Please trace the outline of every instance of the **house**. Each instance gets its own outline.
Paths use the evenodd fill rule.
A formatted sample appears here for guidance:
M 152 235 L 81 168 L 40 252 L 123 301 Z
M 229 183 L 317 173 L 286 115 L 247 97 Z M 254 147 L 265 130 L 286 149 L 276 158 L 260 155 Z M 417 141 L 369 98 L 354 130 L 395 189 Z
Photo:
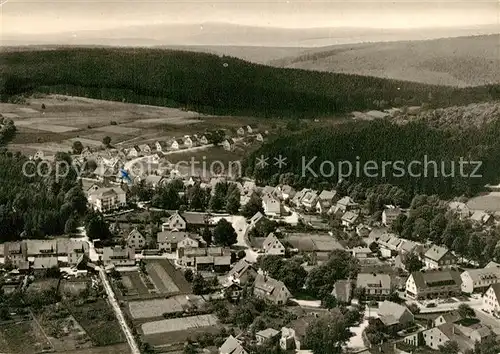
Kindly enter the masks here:
M 262 249 L 264 251 L 265 255 L 280 255 L 284 256 L 285 254 L 285 248 L 284 246 L 280 241 L 274 234 L 275 233 L 270 233 L 263 242 Z
M 458 344 L 459 349 L 459 353 L 472 352 L 477 344 L 492 336 L 492 332 L 485 326 L 478 324 L 467 327 L 456 323 L 445 323 L 427 330 L 422 333 L 423 340 L 426 346 L 435 350 L 439 350 L 442 345 L 448 342 L 452 341 Z
M 333 191 L 323 190 L 319 195 L 316 204 L 316 211 L 319 213 L 326 213 L 331 207 L 336 197 L 336 192 L 334 189 Z
M 265 217 L 261 212 L 257 212 L 249 221 L 250 221 L 250 225 L 254 226 L 255 225 L 263 218 L 265 218 Z
M 103 248 L 102 260 L 105 265 L 123 266 L 130 265 L 135 265 L 135 251 L 133 248 L 122 246 L 118 246 L 106 247 Z
M 288 200 L 292 199 L 295 196 L 296 192 L 294 188 L 289 185 L 281 185 L 276 187 L 276 193 L 279 194 L 280 198 L 285 201 Z
M 172 252 L 176 251 L 179 246 L 185 248 L 190 247 L 194 248 L 198 247 L 199 243 L 196 239 L 191 238 L 188 233 L 183 231 L 169 230 L 165 230 L 157 234 L 157 246 L 160 251 Z
M 241 285 L 246 285 L 250 281 L 254 281 L 257 275 L 257 271 L 253 265 L 243 258 L 233 266 L 233 268 L 229 271 L 227 279 L 229 283 L 237 283 Z
M 359 212 L 355 211 L 348 211 L 342 216 L 341 221 L 342 226 L 346 227 L 347 228 L 352 228 L 355 224 L 357 221 L 359 217 Z
M 133 147 L 128 150 L 127 157 L 132 158 L 138 157 L 140 155 L 141 151 L 139 147 L 140 146 L 134 145 Z
M 499 314 L 500 312 L 500 283 L 494 283 L 496 284 L 492 284 L 484 294 L 482 298 L 483 300 L 483 308 L 484 310 L 493 314 Z
M 461 287 L 463 292 L 465 293 L 482 292 L 488 288 L 492 284 L 500 283 L 500 267 L 486 267 L 479 269 L 471 269 L 464 271 L 461 275 L 462 283 Z
M 194 146 L 193 141 L 190 136 L 185 136 L 183 139 L 183 146 L 186 148 L 190 148 Z
M 386 206 L 382 213 L 382 224 L 385 226 L 390 227 L 392 224 L 396 219 L 402 213 L 401 209 L 393 206 Z
M 283 282 L 272 278 L 266 275 L 257 274 L 254 284 L 254 296 L 264 299 L 278 305 L 285 305 L 288 301 L 291 296 L 291 294 Z
M 172 215 L 170 216 L 166 222 L 162 224 L 162 231 L 171 230 L 183 231 L 187 229 L 187 223 L 186 221 L 181 214 L 177 211 Z
M 364 289 L 364 293 L 367 298 L 382 299 L 385 297 L 389 296 L 392 290 L 391 281 L 390 275 L 386 274 L 360 273 L 357 278 L 356 284 L 356 288 L 360 289 Z
M 351 249 L 352 254 L 355 258 L 362 259 L 368 258 L 372 253 L 371 249 L 367 247 L 355 247 Z
M 237 339 L 230 335 L 222 345 L 219 349 L 219 354 L 248 354 Z
M 414 315 L 410 312 L 406 306 L 403 306 L 393 302 L 386 300 L 380 303 L 379 302 L 378 315 L 384 326 L 397 331 L 410 326 L 414 321 Z
M 450 311 L 435 318 L 433 322 L 435 326 L 439 326 L 445 323 L 455 323 L 460 321 L 463 320 L 462 316 L 460 315 L 458 311 Z
M 7 242 L 3 244 L 4 252 L 4 262 L 11 265 L 15 268 L 19 268 L 28 259 L 26 243 L 22 242 Z
M 146 154 L 150 154 L 152 152 L 151 147 L 147 144 L 142 144 L 138 146 L 140 147 L 139 148 L 142 153 Z
M 126 193 L 119 187 L 111 187 L 109 188 L 99 188 L 87 191 L 87 198 L 90 205 L 96 210 L 101 212 L 105 212 L 113 210 L 127 205 L 126 197 Z
M 255 136 L 255 139 L 259 142 L 263 142 L 264 140 L 263 135 L 261 133 L 257 133 Z
M 354 210 L 359 209 L 359 204 L 354 202 L 349 196 L 345 196 L 338 201 L 333 209 L 333 213 L 336 213 L 340 212 L 345 213 L 345 212 Z
M 57 240 L 35 240 L 29 239 L 25 241 L 26 243 L 26 248 L 27 256 L 30 257 L 40 258 L 53 256 L 57 256 Z
M 159 152 L 167 152 L 169 147 L 168 143 L 165 141 L 157 141 L 155 142 L 156 150 Z
M 128 247 L 135 249 L 136 251 L 145 248 L 146 244 L 146 240 L 144 236 L 136 229 L 138 228 L 134 228 L 129 234 L 126 239 L 126 243 Z
M 281 332 L 271 328 L 267 328 L 267 329 L 259 331 L 255 335 L 257 341 L 257 345 L 263 345 L 276 338 Z
M 372 229 L 371 227 L 364 224 L 358 224 L 356 227 L 356 234 L 361 237 L 364 238 L 368 238 L 370 233 Z
M 282 209 L 281 202 L 269 194 L 267 194 L 262 197 L 262 204 L 264 211 L 265 214 L 271 217 L 280 217 Z
M 216 273 L 226 273 L 230 270 L 231 264 L 231 256 L 228 256 L 224 255 L 222 256 L 214 256 L 213 265 L 214 263 L 213 268 Z
M 424 254 L 423 260 L 426 267 L 430 269 L 443 268 L 449 268 L 457 266 L 457 257 L 454 256 L 450 250 L 449 251 L 446 247 L 434 245 Z
M 483 211 L 477 210 L 479 211 L 475 211 L 470 217 L 470 220 L 477 225 L 482 226 L 489 226 L 493 224 L 494 223 L 494 219 L 492 215 L 490 213 Z
M 208 139 L 206 135 L 202 135 L 199 139 L 199 143 L 202 145 L 208 145 L 209 143 Z
M 314 190 L 310 190 L 306 192 L 301 200 L 301 203 L 305 208 L 310 209 L 314 208 L 318 199 L 318 195 L 317 191 Z
M 461 292 L 461 278 L 459 272 L 451 269 L 446 269 L 444 270 L 433 270 L 413 272 L 406 281 L 405 291 L 407 297 L 414 299 L 429 299 L 443 297 L 443 298 L 459 295 Z
M 337 280 L 334 285 L 331 295 L 333 295 L 339 303 L 349 304 L 351 302 L 353 289 L 353 285 L 351 280 Z
M 232 151 L 234 149 L 235 143 L 233 139 L 232 138 L 228 138 L 223 141 L 222 144 L 221 144 L 224 149 L 224 150 L 228 151 Z
M 240 137 L 241 136 L 245 135 L 245 128 L 243 127 L 241 127 L 237 129 L 237 133 Z
M 243 286 L 237 283 L 231 283 L 225 287 L 223 291 L 224 295 L 228 298 L 235 300 L 239 299 L 243 291 Z
M 295 194 L 292 198 L 291 203 L 297 207 L 301 206 L 302 204 L 302 200 L 306 194 L 307 193 L 313 191 L 310 189 L 305 188 L 295 193 Z
M 77 264 L 80 258 L 84 255 L 89 256 L 89 245 L 87 242 L 68 239 L 57 239 L 57 254 L 59 257 L 63 256 L 67 257 L 67 263 L 71 265 Z

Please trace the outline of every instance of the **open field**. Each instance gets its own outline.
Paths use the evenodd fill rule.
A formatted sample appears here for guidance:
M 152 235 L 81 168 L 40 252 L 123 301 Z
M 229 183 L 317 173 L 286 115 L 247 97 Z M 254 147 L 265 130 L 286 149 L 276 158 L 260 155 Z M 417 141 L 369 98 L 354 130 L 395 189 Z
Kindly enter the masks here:
M 146 260 L 146 268 L 149 276 L 160 293 L 182 293 L 187 294 L 191 292 L 191 286 L 185 279 L 182 273 L 173 266 L 168 260 L 162 259 L 156 260 Z
M 75 281 L 62 280 L 60 284 L 60 292 L 63 293 L 67 292 L 73 294 L 71 295 L 76 295 L 86 289 L 87 285 L 87 280 Z
M 25 322 L 11 323 L 0 326 L 0 352 L 5 353 L 35 353 L 52 348 L 52 346 L 35 321 L 23 321 Z
M 297 56 L 292 56 L 272 61 L 271 65 L 282 67 L 363 75 L 433 84 L 446 85 L 464 87 L 500 83 L 500 34 L 495 35 L 449 38 L 419 41 L 408 41 L 350 44 L 312 49 Z
M 163 334 L 172 332 L 189 330 L 199 328 L 216 326 L 218 322 L 216 317 L 213 315 L 203 315 L 199 316 L 195 316 L 172 319 L 169 319 L 151 322 L 146 323 L 141 326 L 141 330 L 144 335 L 151 335 L 155 334 L 164 333 Z
M 102 141 L 105 136 L 109 136 L 112 140 L 112 145 L 125 148 L 138 144 L 149 143 L 170 138 L 202 133 L 207 129 L 226 129 L 230 133 L 234 133 L 239 126 L 250 125 L 266 130 L 270 130 L 270 122 L 262 122 L 255 118 L 216 117 L 201 115 L 195 112 L 185 111 L 178 109 L 90 99 L 78 97 L 55 95 L 45 96 L 37 94 L 36 98 L 28 98 L 27 103 L 22 105 L 0 103 L 0 114 L 7 118 L 14 119 L 18 132 L 9 146 L 11 150 L 31 154 L 40 149 L 49 155 L 61 151 L 70 151 L 74 141 L 80 141 L 85 146 L 92 148 L 98 148 L 102 146 Z M 216 160 L 226 152 L 221 148 L 207 151 L 207 155 L 213 154 L 217 155 Z M 40 107 L 45 104 L 45 110 Z M 118 123 L 112 125 L 112 121 Z
M 71 313 L 86 332 L 96 346 L 103 346 L 117 343 L 121 343 L 125 341 L 124 335 L 109 304 L 104 299 L 100 299 L 92 303 L 87 303 L 80 306 L 73 306 L 73 304 L 68 304 L 68 307 Z
M 57 279 L 51 278 L 47 278 L 49 279 L 38 279 L 34 281 L 34 282 L 30 284 L 27 291 L 30 292 L 35 292 L 37 293 L 42 291 L 49 290 L 53 288 L 57 288 L 59 280 Z

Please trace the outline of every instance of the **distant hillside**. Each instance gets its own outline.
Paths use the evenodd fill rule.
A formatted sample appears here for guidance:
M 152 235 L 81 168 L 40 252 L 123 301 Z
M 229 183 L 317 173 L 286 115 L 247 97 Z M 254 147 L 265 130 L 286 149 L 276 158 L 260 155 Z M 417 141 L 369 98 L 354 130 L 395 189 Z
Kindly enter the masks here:
M 333 116 L 356 110 L 378 108 L 382 100 L 386 106 L 417 105 L 425 102 L 432 106 L 439 107 L 500 99 L 500 87 L 494 86 L 460 89 L 353 75 L 337 74 L 278 68 L 249 63 L 239 59 L 208 54 L 154 49 L 71 48 L 56 50 L 4 52 L 0 54 L 0 77 L 3 97 L 20 93 L 36 91 L 65 94 L 110 100 L 184 108 L 208 114 L 298 118 Z
M 359 44 L 337 46 L 310 50 L 304 54 L 276 60 L 270 62 L 272 66 L 343 73 L 347 73 L 441 85 L 446 85 L 462 87 L 500 83 L 500 34 L 495 35 L 452 38 L 421 41 L 415 41 Z

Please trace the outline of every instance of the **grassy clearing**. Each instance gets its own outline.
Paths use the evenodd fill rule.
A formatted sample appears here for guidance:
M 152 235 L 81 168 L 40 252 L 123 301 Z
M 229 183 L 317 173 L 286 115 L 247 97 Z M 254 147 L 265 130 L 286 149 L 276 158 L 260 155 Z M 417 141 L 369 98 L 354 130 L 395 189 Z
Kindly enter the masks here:
M 40 329 L 40 328 L 35 321 L 24 321 L 26 322 L 12 323 L 0 326 L 0 352 L 11 353 L 35 353 L 53 348 L 50 343 Z

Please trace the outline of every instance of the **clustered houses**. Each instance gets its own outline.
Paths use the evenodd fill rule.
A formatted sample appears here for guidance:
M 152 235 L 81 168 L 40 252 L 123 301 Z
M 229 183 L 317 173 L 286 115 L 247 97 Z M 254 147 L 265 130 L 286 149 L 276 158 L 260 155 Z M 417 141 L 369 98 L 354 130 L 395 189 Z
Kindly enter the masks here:
M 86 193 L 89 204 L 96 210 L 103 212 L 107 212 L 126 206 L 126 192 L 122 188 L 118 186 L 114 187 L 100 187 L 97 185 L 93 185 L 90 189 L 86 190 Z
M 495 284 L 500 283 L 500 264 L 494 262 L 490 262 L 486 267 L 478 269 L 473 269 L 465 270 L 461 275 L 462 284 L 461 286 L 462 292 L 466 293 L 481 292 L 485 291 L 489 286 Z
M 45 270 L 63 265 L 68 265 L 73 266 L 80 262 L 81 258 L 87 256 L 88 258 L 89 248 L 88 243 L 83 241 L 78 241 L 66 239 L 60 239 L 56 240 L 29 240 L 14 242 L 8 242 L 3 244 L 3 255 L 6 263 L 17 269 L 27 270 L 31 268 L 35 270 Z

